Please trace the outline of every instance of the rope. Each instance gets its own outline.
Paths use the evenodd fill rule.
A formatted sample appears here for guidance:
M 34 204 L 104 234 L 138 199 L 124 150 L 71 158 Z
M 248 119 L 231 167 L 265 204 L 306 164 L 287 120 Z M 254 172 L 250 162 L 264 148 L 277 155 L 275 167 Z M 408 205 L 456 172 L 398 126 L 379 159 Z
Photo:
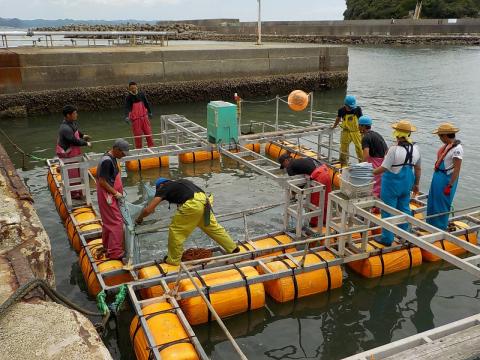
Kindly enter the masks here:
M 273 102 L 277 100 L 277 97 L 274 98 L 266 100 L 251 101 L 245 100 L 242 99 L 241 101 L 242 105 L 244 103 L 257 104 L 262 103 L 266 103 Z M 285 95 L 281 97 L 278 97 L 278 99 L 288 98 L 288 95 Z
M 11 306 L 22 299 L 28 294 L 32 291 L 37 288 L 41 288 L 52 300 L 59 304 L 65 305 L 85 315 L 90 316 L 96 316 L 101 317 L 105 315 L 100 313 L 90 311 L 85 309 L 74 303 L 54 289 L 44 280 L 36 278 L 19 287 L 0 307 L 0 316 L 3 316 L 10 306 Z
M 49 159 L 38 157 L 30 153 L 27 153 L 17 144 L 6 134 L 4 130 L 0 128 L 0 132 L 14 148 L 18 151 L 24 156 L 26 156 L 32 159 L 32 160 L 41 161 L 46 161 Z

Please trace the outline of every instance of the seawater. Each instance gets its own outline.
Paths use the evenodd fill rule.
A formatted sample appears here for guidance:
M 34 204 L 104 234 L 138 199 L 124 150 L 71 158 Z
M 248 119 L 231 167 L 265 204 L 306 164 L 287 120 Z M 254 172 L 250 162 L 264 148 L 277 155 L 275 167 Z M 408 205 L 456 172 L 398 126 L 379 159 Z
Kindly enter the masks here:
M 480 306 L 480 281 L 462 271 L 442 263 L 423 265 L 419 268 L 373 280 L 364 279 L 347 270 L 342 289 L 284 304 L 277 304 L 268 298 L 266 308 L 226 320 L 227 325 L 249 359 L 337 359 L 478 313 Z M 335 113 L 347 92 L 356 96 L 365 113 L 374 117 L 374 129 L 392 143 L 390 124 L 399 119 L 409 119 L 420 129 L 413 136 L 422 151 L 422 191 L 428 191 L 436 152 L 440 144 L 438 138 L 431 133 L 440 122 L 451 121 L 461 128 L 459 136 L 464 146 L 465 154 L 455 205 L 457 209 L 478 204 L 480 196 L 477 166 L 480 157 L 478 112 L 480 108 L 480 47 L 351 47 L 348 89 L 333 90 L 315 94 L 314 109 L 327 112 L 324 122 L 333 122 Z M 141 197 L 140 182 L 152 183 L 157 176 L 187 177 L 215 195 L 215 211 L 220 214 L 280 201 L 282 193 L 274 182 L 230 160 L 186 165 L 173 161 L 169 169 L 158 169 L 130 174 L 124 179 L 128 201 L 139 202 Z M 45 167 L 42 162 L 22 161 L 21 155 L 2 138 L 2 142 L 19 168 L 35 199 L 35 206 L 51 239 L 58 290 L 85 307 L 95 309 L 95 301 L 87 295 L 86 287 L 79 268 L 77 255 L 70 247 L 63 227 L 47 188 Z M 41 157 L 52 157 L 61 115 L 57 114 L 0 121 L 0 126 L 26 151 Z M 96 140 L 130 135 L 129 127 L 123 123 L 123 109 L 104 112 L 80 112 L 80 128 Z M 224 359 L 231 356 L 233 350 L 216 324 L 200 326 L 195 329 L 212 359 Z M 206 103 L 154 106 L 153 130 L 159 132 L 159 115 L 177 113 L 201 124 L 206 125 Z M 273 209 L 249 219 L 250 237 L 280 229 L 282 222 L 281 209 Z M 114 330 L 110 332 L 105 342 L 116 359 L 133 359 L 128 340 L 128 324 L 125 318 L 119 325 L 120 347 Z M 242 122 L 257 121 L 274 122 L 275 102 L 244 104 Z M 166 248 L 166 232 L 140 238 L 142 260 L 161 256 Z M 280 122 L 299 124 L 308 120 L 308 114 L 292 112 L 284 104 L 280 108 Z M 235 240 L 243 240 L 245 236 L 242 220 L 223 223 Z M 166 225 L 174 210 L 163 204 L 155 218 Z M 204 245 L 210 242 L 201 232 L 196 232 L 185 246 Z M 109 143 L 97 143 L 92 150 L 99 152 L 107 150 Z

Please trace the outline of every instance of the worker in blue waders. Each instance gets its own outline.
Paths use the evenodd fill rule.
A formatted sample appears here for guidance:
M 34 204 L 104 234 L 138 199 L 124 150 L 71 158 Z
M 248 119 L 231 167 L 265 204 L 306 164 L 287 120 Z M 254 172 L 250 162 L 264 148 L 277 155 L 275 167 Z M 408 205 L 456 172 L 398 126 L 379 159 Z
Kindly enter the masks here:
M 427 209 L 427 216 L 439 214 L 444 214 L 439 216 L 428 217 L 426 222 L 442 230 L 448 230 L 449 214 L 457 187 L 463 156 L 463 148 L 460 141 L 456 139 L 456 133 L 460 130 L 451 123 L 442 123 L 433 133 L 438 135 L 443 144 L 437 154 L 437 160 L 435 164 L 434 171 L 428 198 Z
M 373 171 L 374 175 L 382 174 L 382 184 L 380 196 L 381 200 L 386 204 L 394 208 L 407 214 L 411 215 L 410 204 L 411 192 L 418 193 L 421 174 L 420 159 L 420 153 L 418 148 L 413 142 L 410 137 L 411 133 L 417 130 L 408 120 L 402 120 L 392 125 L 394 130 L 393 136 L 396 140 L 396 144 L 390 147 L 381 166 Z M 393 233 L 383 229 L 381 239 L 377 241 L 387 246 L 391 245 L 393 241 Z M 392 215 L 382 210 L 382 218 L 387 218 Z M 408 224 L 401 224 L 400 227 L 406 231 L 408 228 Z
M 154 198 L 143 210 L 136 220 L 137 225 L 142 224 L 144 218 L 154 212 L 156 207 L 164 200 L 177 205 L 177 210 L 169 227 L 168 244 L 168 254 L 163 261 L 171 265 L 179 265 L 182 260 L 183 249 L 183 245 L 185 241 L 197 226 L 212 239 L 225 249 L 226 253 L 238 253 L 240 250 L 225 229 L 217 222 L 212 210 L 213 196 L 208 196 L 205 192 L 190 181 L 185 179 L 175 180 L 171 180 L 164 178 L 159 178 L 156 182 L 156 193 Z

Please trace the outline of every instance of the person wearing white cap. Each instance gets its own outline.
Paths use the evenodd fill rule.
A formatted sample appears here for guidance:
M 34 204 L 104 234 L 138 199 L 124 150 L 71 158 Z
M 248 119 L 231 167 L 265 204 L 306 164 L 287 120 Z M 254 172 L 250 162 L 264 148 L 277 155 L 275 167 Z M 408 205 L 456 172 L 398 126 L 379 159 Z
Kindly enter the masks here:
M 437 134 L 443 145 L 438 152 L 428 198 L 427 209 L 427 216 L 439 214 L 444 214 L 439 216 L 428 217 L 426 222 L 442 230 L 448 230 L 449 214 L 456 190 L 457 186 L 463 158 L 463 148 L 460 141 L 456 139 L 456 134 L 460 129 L 449 123 L 442 123 L 432 134 Z
M 420 153 L 418 148 L 413 142 L 410 137 L 411 133 L 416 131 L 416 127 L 411 124 L 408 120 L 401 120 L 391 126 L 394 130 L 393 135 L 397 142 L 394 146 L 390 147 L 381 166 L 372 171 L 374 175 L 382 174 L 382 183 L 380 196 L 382 201 L 388 205 L 407 214 L 411 215 L 410 204 L 411 192 L 418 193 L 421 174 L 420 159 Z M 393 239 L 393 233 L 383 229 L 381 239 L 377 241 L 388 246 L 392 245 Z M 382 218 L 386 218 L 392 216 L 388 212 L 382 211 Z M 400 227 L 406 231 L 408 228 L 408 224 L 401 224 Z
M 102 239 L 103 249 L 107 257 L 113 260 L 121 260 L 124 256 L 124 229 L 123 218 L 119 206 L 119 202 L 123 197 L 123 185 L 117 160 L 129 155 L 129 143 L 123 139 L 117 139 L 110 150 L 103 155 L 97 167 L 97 199 L 102 221 Z

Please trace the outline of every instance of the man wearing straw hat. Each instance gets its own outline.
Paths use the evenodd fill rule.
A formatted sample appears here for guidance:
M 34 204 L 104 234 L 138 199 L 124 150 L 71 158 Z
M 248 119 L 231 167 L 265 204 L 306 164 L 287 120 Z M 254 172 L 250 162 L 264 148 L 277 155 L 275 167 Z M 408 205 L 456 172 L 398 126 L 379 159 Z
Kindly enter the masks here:
M 427 222 L 432 225 L 442 230 L 447 230 L 448 224 L 449 214 L 457 186 L 463 157 L 463 148 L 460 141 L 456 139 L 456 133 L 460 130 L 451 123 L 442 123 L 432 134 L 437 134 L 443 145 L 438 151 L 427 204 L 427 216 L 439 214 L 444 214 L 440 216 L 427 217 Z
M 418 193 L 418 189 L 421 175 L 420 158 L 420 153 L 418 148 L 413 142 L 410 137 L 411 133 L 416 131 L 416 127 L 411 124 L 408 120 L 401 120 L 391 126 L 394 130 L 393 135 L 397 143 L 389 149 L 381 166 L 373 171 L 374 175 L 382 174 L 382 186 L 380 196 L 383 202 L 388 205 L 407 214 L 411 215 L 410 205 L 411 191 Z M 393 233 L 383 229 L 381 239 L 377 241 L 389 247 L 393 243 Z M 392 215 L 382 210 L 382 218 L 386 218 Z M 407 230 L 409 226 L 406 224 L 399 225 L 402 229 Z

